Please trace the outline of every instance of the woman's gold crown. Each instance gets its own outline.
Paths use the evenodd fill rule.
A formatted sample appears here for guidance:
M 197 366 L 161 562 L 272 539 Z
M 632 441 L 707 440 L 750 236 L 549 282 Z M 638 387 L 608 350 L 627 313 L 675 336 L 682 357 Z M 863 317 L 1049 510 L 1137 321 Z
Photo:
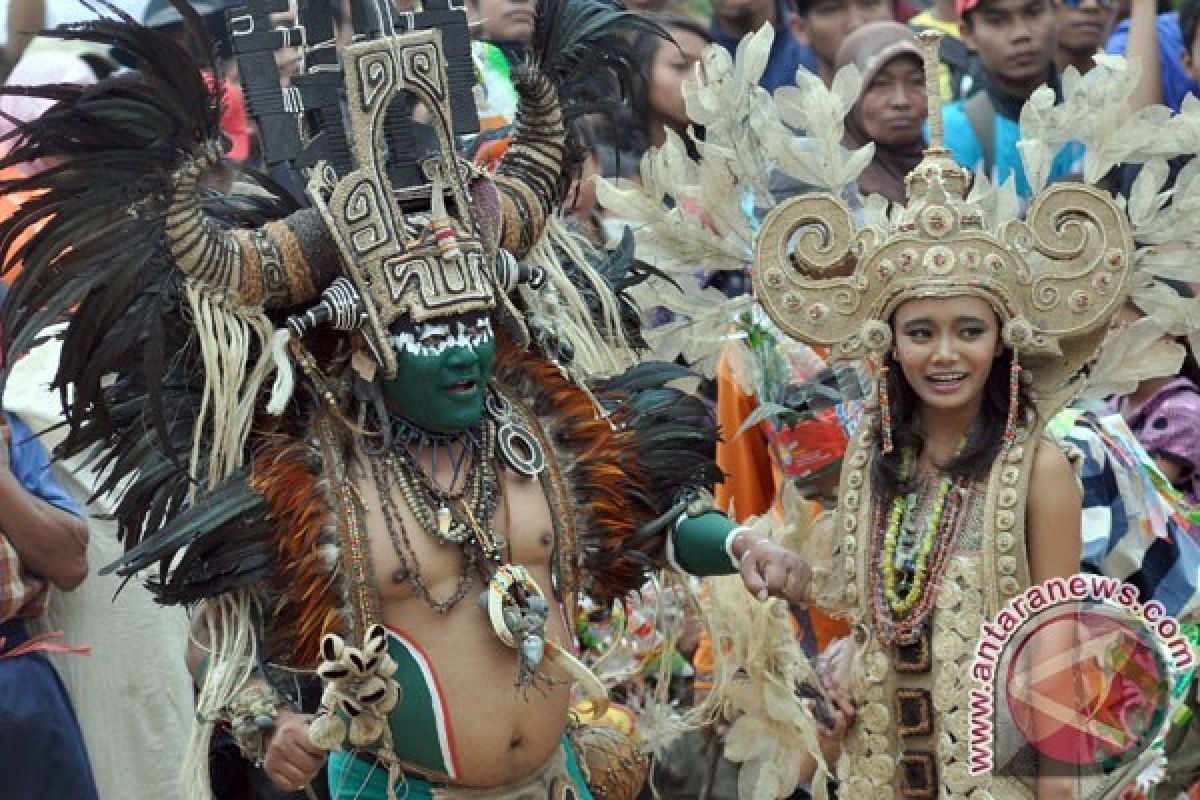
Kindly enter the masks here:
M 1108 193 L 1082 183 L 1055 183 L 1035 195 L 1023 220 L 1017 204 L 967 194 L 972 173 L 954 162 L 943 145 L 937 56 L 940 33 L 921 34 L 930 111 L 930 144 L 921 163 L 906 177 L 908 204 L 894 210 L 886 224 L 860 224 L 842 200 L 829 193 L 797 196 L 777 206 L 763 221 L 754 251 L 754 294 L 773 320 L 792 337 L 830 347 L 831 360 L 883 355 L 891 347 L 890 319 L 897 306 L 908 299 L 973 295 L 989 301 L 1003 324 L 1006 344 L 1020 351 L 1039 389 L 1040 410 L 1047 414 L 1068 397 L 1070 380 L 1102 338 L 1110 316 L 1120 307 L 1130 289 L 1134 250 L 1131 227 L 1122 207 Z

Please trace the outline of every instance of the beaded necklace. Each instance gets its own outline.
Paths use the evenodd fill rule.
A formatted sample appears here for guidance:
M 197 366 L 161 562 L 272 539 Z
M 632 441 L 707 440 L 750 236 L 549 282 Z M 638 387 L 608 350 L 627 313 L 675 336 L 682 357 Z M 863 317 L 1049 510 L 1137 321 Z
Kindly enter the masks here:
M 389 538 L 415 594 L 440 613 L 446 613 L 458 605 L 471 589 L 473 569 L 478 571 L 486 587 L 480 597 L 480 605 L 498 638 L 518 653 L 517 688 L 553 683 L 539 668 L 548 646 L 560 661 L 571 658 L 556 645 L 548 645 L 545 638 L 550 606 L 526 567 L 504 563 L 503 539 L 494 531 L 493 519 L 501 492 L 496 458 L 497 444 L 511 466 L 509 451 L 513 449 L 512 439 L 520 439 L 527 446 L 515 468 L 532 477 L 542 470 L 545 461 L 538 440 L 518 425 L 506 397 L 489 404 L 478 435 L 473 431 L 458 441 L 471 456 L 469 482 L 457 493 L 453 491 L 467 454 L 456 460 L 450 490 L 443 489 L 420 465 L 417 458 L 400 445 L 381 455 L 368 455 Z M 421 527 L 441 543 L 460 546 L 464 554 L 456 590 L 446 599 L 435 598 L 424 583 L 404 521 L 393 494 L 393 485 L 399 488 L 401 496 Z M 435 448 L 450 443 L 434 440 Z
M 463 548 L 463 557 L 456 587 L 453 593 L 445 599 L 435 598 L 425 584 L 401 513 L 397 507 L 387 479 L 388 472 L 393 473 L 399 470 L 395 457 L 390 453 L 383 457 L 372 457 L 370 461 L 372 473 L 380 500 L 380 505 L 390 541 L 401 564 L 403 573 L 414 593 L 436 611 L 444 614 L 451 610 L 466 596 L 472 581 L 472 573 L 477 561 L 476 549 L 469 547 Z
M 909 644 L 919 636 L 931 613 L 959 525 L 966 498 L 966 479 L 942 477 L 933 493 L 932 510 L 922 526 L 917 522 L 918 496 L 913 492 L 897 496 L 886 514 L 883 502 L 877 506 L 872 527 L 873 551 L 876 555 L 875 569 L 871 570 L 872 594 L 872 615 L 881 641 L 887 646 L 896 641 Z M 902 472 L 908 477 L 914 473 L 914 461 L 911 452 L 905 452 Z
M 458 493 L 443 490 L 412 456 L 398 447 L 369 459 L 389 539 L 415 594 L 441 614 L 454 608 L 466 595 L 472 583 L 472 572 L 481 565 L 481 558 L 489 563 L 483 576 L 485 582 L 498 563 L 500 546 L 491 525 L 500 495 L 494 456 L 495 422 L 485 418 L 481 436 L 473 436 L 463 442 L 464 450 L 475 450 L 470 480 Z M 462 546 L 463 558 L 455 591 L 445 599 L 434 598 L 424 582 L 402 514 L 395 501 L 392 486 L 398 487 L 405 503 L 423 530 L 444 544 Z M 463 520 L 453 520 L 451 506 L 457 507 Z
M 495 424 L 488 419 L 484 423 L 481 437 L 469 431 L 461 440 L 462 452 L 456 464 L 450 490 L 443 489 L 425 470 L 415 457 L 397 458 L 395 451 L 387 454 L 390 470 L 406 502 L 423 529 L 443 543 L 461 545 L 467 542 L 470 530 L 466 520 L 455 520 L 451 507 L 458 503 L 471 508 L 470 520 L 481 520 L 489 527 L 498 499 L 498 481 L 495 469 Z M 466 485 L 457 492 L 453 489 L 465 460 L 473 467 Z M 468 493 L 470 500 L 464 500 L 463 495 Z

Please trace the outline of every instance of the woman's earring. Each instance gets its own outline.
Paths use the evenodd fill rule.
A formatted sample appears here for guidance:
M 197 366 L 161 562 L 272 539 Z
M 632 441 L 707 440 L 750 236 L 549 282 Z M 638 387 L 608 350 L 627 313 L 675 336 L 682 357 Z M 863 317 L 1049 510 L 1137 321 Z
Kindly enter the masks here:
M 1002 441 L 1002 446 L 1005 453 L 1014 444 L 1016 437 L 1016 431 L 1019 408 L 1019 389 L 1021 369 L 1018 358 L 1018 353 L 1014 348 L 1010 365 L 1009 384 L 1008 409 L 1005 429 Z
M 881 414 L 882 428 L 882 449 L 885 454 L 891 453 L 893 449 L 891 408 L 889 391 L 888 386 L 890 369 L 886 363 L 879 368 L 877 379 L 878 383 L 878 396 Z

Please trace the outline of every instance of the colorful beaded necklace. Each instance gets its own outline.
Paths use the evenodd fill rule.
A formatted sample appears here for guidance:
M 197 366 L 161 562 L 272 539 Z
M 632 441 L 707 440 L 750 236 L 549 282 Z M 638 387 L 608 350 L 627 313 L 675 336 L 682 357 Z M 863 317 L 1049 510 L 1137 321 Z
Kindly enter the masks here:
M 878 504 L 872 528 L 872 552 L 876 553 L 875 569 L 871 570 L 872 594 L 872 614 L 880 640 L 888 645 L 896 641 L 909 644 L 919 636 L 931 612 L 965 505 L 965 478 L 942 477 L 933 495 L 930 512 L 923 525 L 918 525 L 917 515 L 918 499 L 915 491 L 900 495 L 892 500 L 889 513 L 885 514 L 885 503 Z M 914 459 L 910 451 L 905 451 L 902 474 L 910 477 L 914 472 Z

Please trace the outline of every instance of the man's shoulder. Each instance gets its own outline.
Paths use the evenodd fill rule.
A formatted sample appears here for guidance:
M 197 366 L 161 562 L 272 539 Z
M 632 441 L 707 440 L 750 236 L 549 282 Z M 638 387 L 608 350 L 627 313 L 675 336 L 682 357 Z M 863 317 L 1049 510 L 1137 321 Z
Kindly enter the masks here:
M 973 168 L 980 157 L 980 144 L 965 108 L 965 101 L 956 101 L 943 107 L 943 125 L 945 145 L 960 163 Z

